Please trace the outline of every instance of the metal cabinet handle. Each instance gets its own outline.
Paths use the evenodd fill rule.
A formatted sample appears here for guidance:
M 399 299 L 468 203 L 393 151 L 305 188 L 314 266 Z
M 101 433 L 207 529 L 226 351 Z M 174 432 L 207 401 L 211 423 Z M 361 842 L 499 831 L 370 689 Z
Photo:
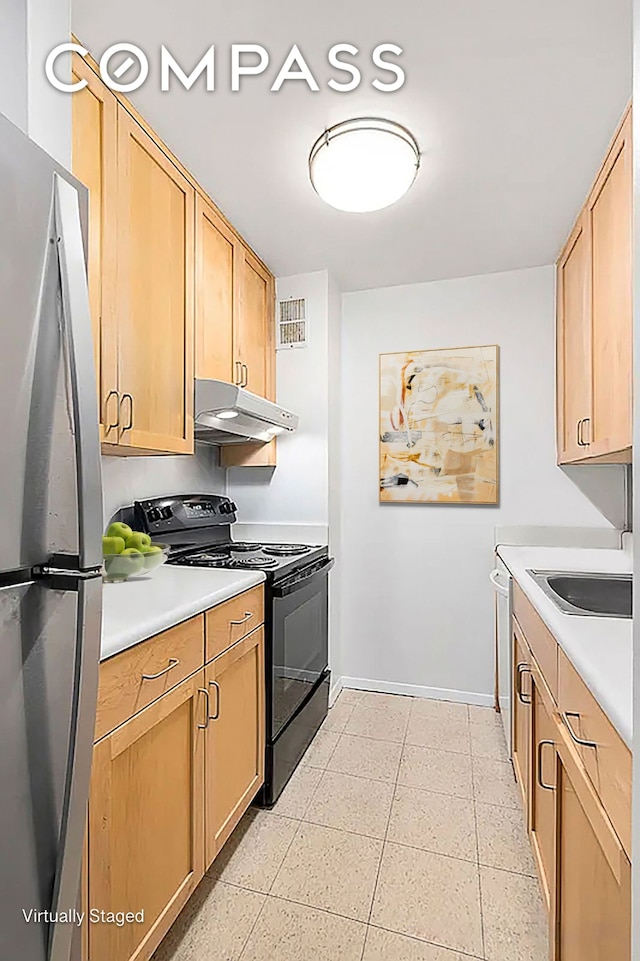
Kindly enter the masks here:
M 215 687 L 216 691 L 216 707 L 215 714 L 209 714 L 209 720 L 217 720 L 219 716 L 220 712 L 220 688 L 218 682 L 214 680 L 209 680 L 209 686 Z
M 555 785 L 550 785 L 545 783 L 542 778 L 542 749 L 546 744 L 555 748 L 555 743 L 550 740 L 544 739 L 539 741 L 537 747 L 536 772 L 537 782 L 541 789 L 551 791 L 555 791 Z
M 532 704 L 532 699 L 531 694 L 525 694 L 522 689 L 522 675 L 526 672 L 531 673 L 531 668 L 524 662 L 517 665 L 517 677 L 516 690 L 519 700 L 524 704 Z
M 172 657 L 169 660 L 168 666 L 155 674 L 142 674 L 142 680 L 154 680 L 164 675 L 170 671 L 177 666 L 180 662 L 180 660 Z
M 248 384 L 248 366 L 244 363 L 243 362 L 242 367 L 244 372 L 243 377 L 242 383 L 241 387 L 246 387 Z
M 583 427 L 581 434 L 582 445 L 586 447 L 590 446 L 591 440 L 591 429 L 590 431 L 591 418 L 588 417 L 583 419 L 582 423 Z M 589 440 L 584 440 L 584 427 L 589 423 Z
M 126 431 L 131 429 L 133 425 L 133 414 L 134 400 L 133 396 L 129 393 L 123 393 L 120 403 L 121 408 L 125 400 L 129 399 L 129 418 L 128 422 L 122 429 L 122 433 L 126 432 Z
M 111 430 L 119 427 L 120 423 L 120 410 L 121 398 L 118 390 L 112 389 L 108 393 L 104 403 L 105 414 L 108 414 L 108 408 L 109 402 L 112 397 L 116 397 L 116 409 L 117 417 L 114 423 L 109 423 L 105 428 L 105 433 L 108 434 Z
M 203 688 L 198 688 L 198 693 L 201 693 L 205 695 L 206 702 L 205 705 L 205 724 L 198 722 L 197 727 L 202 730 L 208 729 L 209 723 L 209 709 L 210 705 L 209 698 L 209 693 L 207 689 Z
M 569 719 L 570 717 L 580 718 L 580 714 L 576 712 L 562 712 L 562 717 L 572 739 L 578 745 L 595 749 L 598 747 L 597 743 L 580 737 L 575 733 Z
M 253 612 L 245 612 L 245 616 L 241 619 L 237 620 L 230 620 L 230 624 L 234 626 L 238 626 L 245 623 L 254 616 Z
M 577 423 L 576 428 L 576 440 L 577 446 L 583 446 L 581 439 L 581 427 L 583 422 L 581 418 Z
M 236 386 L 242 386 L 243 373 L 242 370 L 242 363 L 236 359 L 235 364 L 235 380 L 234 382 Z

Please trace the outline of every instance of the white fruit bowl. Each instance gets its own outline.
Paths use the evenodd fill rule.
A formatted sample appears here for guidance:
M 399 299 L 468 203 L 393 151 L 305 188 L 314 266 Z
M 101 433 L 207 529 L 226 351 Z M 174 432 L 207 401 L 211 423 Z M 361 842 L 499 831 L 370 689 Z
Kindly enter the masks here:
M 132 578 L 151 574 L 166 562 L 171 548 L 167 545 L 154 542 L 152 546 L 159 547 L 161 551 L 150 554 L 108 554 L 103 557 L 103 580 L 108 583 L 124 582 Z

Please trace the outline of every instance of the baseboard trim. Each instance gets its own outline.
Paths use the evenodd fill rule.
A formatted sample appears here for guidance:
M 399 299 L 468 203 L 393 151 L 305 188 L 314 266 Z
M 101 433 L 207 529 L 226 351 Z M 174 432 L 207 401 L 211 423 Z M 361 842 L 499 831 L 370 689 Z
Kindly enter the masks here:
M 329 707 L 332 707 L 343 688 L 343 679 L 340 677 L 335 679 L 332 674 L 332 683 L 330 688 L 329 697 Z
M 490 694 L 485 694 L 448 689 L 434 688 L 424 686 L 383 681 L 371 679 L 342 676 L 336 684 L 343 688 L 382 693 L 402 695 L 420 698 L 443 700 L 490 707 L 494 707 L 494 696 Z M 330 697 L 330 704 L 337 696 L 338 690 L 332 700 L 333 688 Z

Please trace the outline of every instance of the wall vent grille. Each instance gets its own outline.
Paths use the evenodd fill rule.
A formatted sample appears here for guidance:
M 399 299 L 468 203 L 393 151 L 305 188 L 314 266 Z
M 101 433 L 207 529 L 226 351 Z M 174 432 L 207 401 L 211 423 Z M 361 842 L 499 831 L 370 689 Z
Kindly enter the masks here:
M 301 298 L 278 301 L 278 316 L 276 349 L 307 347 L 308 342 L 308 322 L 306 316 L 306 300 Z

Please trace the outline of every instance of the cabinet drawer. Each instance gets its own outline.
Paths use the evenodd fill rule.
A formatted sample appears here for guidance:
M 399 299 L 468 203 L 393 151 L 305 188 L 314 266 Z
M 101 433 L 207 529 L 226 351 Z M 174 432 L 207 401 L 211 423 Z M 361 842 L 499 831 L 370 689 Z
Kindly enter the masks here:
M 556 641 L 516 581 L 513 581 L 513 613 L 539 666 L 545 681 L 553 697 L 557 700 L 558 688 L 558 675 L 557 660 L 558 646 Z
M 558 649 L 558 708 L 569 734 L 573 733 L 575 747 L 580 756 L 607 813 L 628 855 L 631 850 L 631 804 L 632 758 L 631 753 L 563 651 Z M 575 739 L 591 742 L 595 747 L 577 743 Z
M 264 622 L 264 587 L 259 585 L 219 605 L 206 613 L 206 661 L 212 660 Z
M 101 664 L 100 670 L 95 737 L 97 741 L 204 665 L 204 617 L 199 615 L 114 656 Z

